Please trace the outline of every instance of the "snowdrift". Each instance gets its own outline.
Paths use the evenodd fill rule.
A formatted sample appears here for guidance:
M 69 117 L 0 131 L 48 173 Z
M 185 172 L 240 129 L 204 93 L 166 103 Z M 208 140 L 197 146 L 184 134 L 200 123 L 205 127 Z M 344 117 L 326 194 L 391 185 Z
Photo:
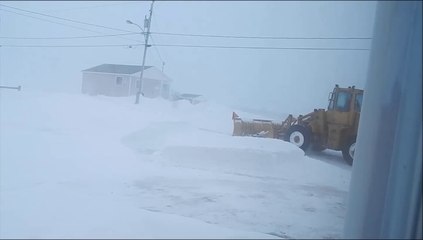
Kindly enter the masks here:
M 270 139 L 232 136 L 232 109 L 210 102 L 192 105 L 187 102 L 170 102 L 163 100 L 142 98 L 140 105 L 133 105 L 133 98 L 115 98 L 22 91 L 0 93 L 0 238 L 275 238 L 279 237 L 298 238 L 341 238 L 345 212 L 345 203 L 350 175 L 350 171 L 305 156 L 303 151 L 286 142 Z

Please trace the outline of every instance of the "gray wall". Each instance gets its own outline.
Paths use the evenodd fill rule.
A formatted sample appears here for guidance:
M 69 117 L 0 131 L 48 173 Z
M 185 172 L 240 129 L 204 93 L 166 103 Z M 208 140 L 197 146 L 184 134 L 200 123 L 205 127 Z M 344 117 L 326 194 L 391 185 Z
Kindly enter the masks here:
M 143 92 L 145 97 L 155 98 L 159 96 L 160 94 L 160 81 L 158 80 L 146 78 L 143 78 Z
M 345 223 L 345 237 L 351 239 L 355 238 L 402 239 L 422 238 L 422 102 L 422 2 L 390 1 L 378 2 L 373 40 L 367 82 L 364 96 L 348 201 L 347 215 Z
M 129 76 L 121 75 L 109 74 L 95 73 L 83 72 L 82 89 L 82 93 L 92 95 L 120 96 L 128 96 L 130 80 Z M 117 77 L 122 77 L 122 83 L 118 85 L 116 81 Z
M 83 94 L 95 95 L 118 96 L 129 96 L 134 95 L 138 92 L 137 86 L 137 82 L 140 78 L 135 76 L 121 75 L 97 73 L 83 72 L 82 88 L 81 90 Z M 169 90 L 160 93 L 161 84 L 159 80 L 154 79 L 150 78 L 143 78 L 143 89 L 142 91 L 145 97 L 155 98 L 161 96 L 166 99 L 169 99 L 170 82 L 165 82 L 164 85 L 169 85 Z M 122 77 L 122 84 L 118 85 L 116 82 L 116 77 Z

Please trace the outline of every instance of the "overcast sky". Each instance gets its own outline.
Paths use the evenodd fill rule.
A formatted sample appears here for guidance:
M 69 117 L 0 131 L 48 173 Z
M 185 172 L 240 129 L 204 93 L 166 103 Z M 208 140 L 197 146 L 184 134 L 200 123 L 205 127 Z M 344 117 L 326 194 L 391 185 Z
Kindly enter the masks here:
M 283 113 L 304 114 L 316 108 L 326 108 L 328 94 L 336 83 L 345 86 L 354 85 L 362 89 L 365 84 L 369 54 L 369 50 L 310 50 L 228 49 L 168 47 L 150 47 L 147 54 L 146 65 L 153 65 L 161 69 L 163 60 L 165 64 L 164 73 L 174 80 L 173 90 L 203 94 L 209 99 L 220 101 L 229 105 L 268 110 Z M 68 37 L 119 34 L 126 32 L 67 21 L 35 14 L 39 13 L 129 31 L 139 32 L 138 27 L 126 23 L 127 19 L 142 25 L 144 17 L 148 12 L 151 2 L 89 2 L 85 1 L 69 2 L 20 2 L 1 1 L 1 4 L 33 12 L 26 12 L 16 9 L 0 6 L 0 81 L 2 85 L 22 85 L 23 89 L 75 93 L 80 93 L 82 77 L 81 70 L 105 63 L 141 65 L 143 46 L 128 47 L 143 40 L 141 35 L 76 39 L 11 39 L 6 37 Z M 238 1 L 234 2 L 218 1 L 189 1 L 185 2 L 167 1 L 154 3 L 151 32 L 246 36 L 302 37 L 357 37 L 361 38 L 372 37 L 376 2 L 360 1 L 332 1 L 328 2 L 316 1 L 279 1 Z M 303 48 L 371 48 L 371 39 L 344 39 L 340 40 L 320 39 L 251 39 L 173 36 L 154 34 L 153 44 L 210 45 Z M 10 47 L 26 45 L 106 45 L 123 44 L 119 47 L 51 48 L 30 47 Z

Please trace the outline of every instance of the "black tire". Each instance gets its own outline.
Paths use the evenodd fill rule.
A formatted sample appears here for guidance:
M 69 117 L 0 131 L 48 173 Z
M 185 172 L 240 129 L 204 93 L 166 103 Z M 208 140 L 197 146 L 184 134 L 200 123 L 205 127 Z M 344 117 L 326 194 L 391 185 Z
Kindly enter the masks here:
M 351 138 L 353 139 L 348 140 L 344 146 L 342 150 L 342 154 L 345 161 L 350 165 L 354 164 L 353 163 L 354 156 L 355 150 L 355 146 L 356 140 L 355 138 Z
M 307 128 L 303 126 L 299 125 L 292 125 L 288 130 L 287 134 L 286 141 L 290 142 L 305 151 L 307 150 L 310 144 L 311 140 L 311 131 Z

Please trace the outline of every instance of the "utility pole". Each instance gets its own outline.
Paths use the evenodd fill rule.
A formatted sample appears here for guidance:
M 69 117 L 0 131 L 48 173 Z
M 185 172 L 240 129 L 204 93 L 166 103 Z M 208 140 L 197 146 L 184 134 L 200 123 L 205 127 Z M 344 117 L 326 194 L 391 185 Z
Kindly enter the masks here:
M 154 0 L 153 0 L 151 4 L 150 10 L 149 17 L 147 20 L 145 17 L 144 22 L 144 26 L 146 29 L 145 43 L 144 50 L 142 65 L 140 76 L 140 85 L 138 89 L 138 91 L 136 95 L 136 99 L 135 104 L 139 104 L 139 99 L 141 94 L 144 89 L 143 88 L 143 79 L 142 81 L 144 71 L 147 48 L 149 47 L 148 42 L 150 31 L 150 30 L 152 15 Z

